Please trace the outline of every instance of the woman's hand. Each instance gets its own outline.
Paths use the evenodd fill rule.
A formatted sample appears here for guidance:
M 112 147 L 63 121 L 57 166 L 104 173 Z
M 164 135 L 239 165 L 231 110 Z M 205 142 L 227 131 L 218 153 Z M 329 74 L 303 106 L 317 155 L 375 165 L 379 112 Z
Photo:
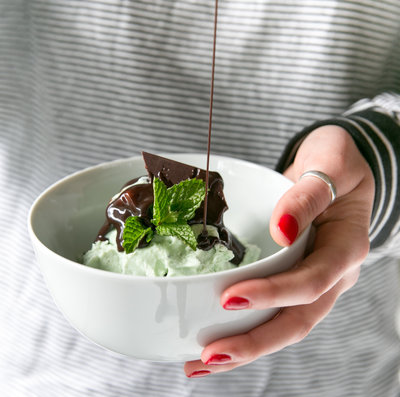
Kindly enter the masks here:
M 286 170 L 285 175 L 296 183 L 281 199 L 274 210 L 270 224 L 270 232 L 274 240 L 282 246 L 290 245 L 312 221 L 315 227 L 315 239 L 311 253 L 293 269 L 270 277 L 240 282 L 226 289 L 221 296 L 221 305 L 227 310 L 263 309 L 274 307 L 283 307 L 278 316 L 246 333 L 218 340 L 205 347 L 199 360 L 187 362 L 184 369 L 187 376 L 196 377 L 229 370 L 251 362 L 262 356 L 275 352 L 289 345 L 299 342 L 329 313 L 339 296 L 355 284 L 358 278 L 360 267 L 369 250 L 368 233 L 374 195 L 374 180 L 370 169 L 349 134 L 339 126 L 329 125 L 318 128 L 308 135 L 299 148 L 294 163 Z M 331 204 L 331 193 L 327 184 L 316 177 L 306 177 L 299 179 L 302 174 L 310 170 L 321 171 L 330 177 L 337 189 L 337 199 Z

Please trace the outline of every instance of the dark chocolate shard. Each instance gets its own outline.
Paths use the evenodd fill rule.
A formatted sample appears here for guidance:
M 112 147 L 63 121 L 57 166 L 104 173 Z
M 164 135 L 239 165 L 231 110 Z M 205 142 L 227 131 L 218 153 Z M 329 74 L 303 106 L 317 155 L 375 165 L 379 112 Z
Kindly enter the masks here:
M 206 171 L 200 168 L 195 167 L 179 162 L 159 156 L 145 152 L 142 153 L 145 165 L 151 179 L 156 177 L 163 181 L 168 188 L 175 184 L 179 183 L 184 180 L 196 178 L 206 181 Z M 208 209 L 207 207 L 207 224 L 216 226 L 222 224 L 223 220 L 223 214 L 228 208 L 223 191 L 223 179 L 219 173 L 210 171 L 209 176 Z M 199 223 L 203 222 L 204 202 L 196 212 L 195 216 L 191 223 Z

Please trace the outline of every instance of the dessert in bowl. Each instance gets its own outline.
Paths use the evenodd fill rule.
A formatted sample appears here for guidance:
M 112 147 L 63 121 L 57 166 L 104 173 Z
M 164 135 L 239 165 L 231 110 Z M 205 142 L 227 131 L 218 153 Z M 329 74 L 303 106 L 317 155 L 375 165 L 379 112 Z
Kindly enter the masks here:
M 99 228 L 103 222 L 105 209 L 110 200 L 127 181 L 147 173 L 141 157 L 128 158 L 98 165 L 70 175 L 51 186 L 39 196 L 32 206 L 29 216 L 29 228 L 38 263 L 50 292 L 60 310 L 74 327 L 95 343 L 113 351 L 136 358 L 158 361 L 184 361 L 198 358 L 204 346 L 219 338 L 244 332 L 266 321 L 275 315 L 278 309 L 231 311 L 224 310 L 220 304 L 220 296 L 224 289 L 238 281 L 265 276 L 289 269 L 303 256 L 307 241 L 309 228 L 289 247 L 283 248 L 274 243 L 269 233 L 269 220 L 275 204 L 292 183 L 282 175 L 262 166 L 236 159 L 219 156 L 210 156 L 210 170 L 218 172 L 224 180 L 224 192 L 229 209 L 224 215 L 224 225 L 238 238 L 260 248 L 260 260 L 241 266 L 235 266 L 223 271 L 168 277 L 121 274 L 86 266 L 81 263 L 82 254 L 89 250 Z M 169 158 L 203 169 L 207 157 L 202 154 L 167 154 Z

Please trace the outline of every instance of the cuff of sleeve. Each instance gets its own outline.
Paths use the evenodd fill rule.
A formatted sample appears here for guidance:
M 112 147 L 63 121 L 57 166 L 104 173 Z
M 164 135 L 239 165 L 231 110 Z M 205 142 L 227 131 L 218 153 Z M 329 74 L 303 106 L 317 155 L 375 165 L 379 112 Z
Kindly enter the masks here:
M 348 131 L 371 168 L 375 179 L 375 196 L 369 235 L 372 248 L 378 247 L 399 231 L 400 227 L 400 171 L 399 167 L 400 161 L 400 96 L 394 94 L 393 101 L 389 101 L 386 93 L 386 103 L 394 105 L 382 107 L 382 103 L 378 104 L 374 101 L 363 101 L 358 103 L 341 117 L 334 118 L 314 123 L 302 131 L 291 140 L 282 155 L 276 167 L 276 171 L 283 172 L 294 160 L 297 150 L 307 135 L 317 128 L 326 125 L 337 125 Z

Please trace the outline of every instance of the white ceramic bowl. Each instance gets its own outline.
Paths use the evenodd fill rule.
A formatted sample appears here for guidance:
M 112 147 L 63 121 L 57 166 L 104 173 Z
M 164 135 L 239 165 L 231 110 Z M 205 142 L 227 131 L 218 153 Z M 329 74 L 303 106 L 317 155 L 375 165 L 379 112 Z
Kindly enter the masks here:
M 209 168 L 222 174 L 225 185 L 224 191 L 229 208 L 224 217 L 226 226 L 239 237 L 260 246 L 262 250 L 262 259 L 249 265 L 217 273 L 173 278 L 143 277 L 117 274 L 84 266 L 76 262 L 82 253 L 88 250 L 105 218 L 105 208 L 109 200 L 125 182 L 135 177 L 146 174 L 141 157 L 120 160 L 99 165 L 73 174 L 57 182 L 41 194 L 34 203 L 29 214 L 29 228 L 37 260 L 51 294 L 60 310 L 74 327 L 94 342 L 113 351 L 137 358 L 158 361 L 185 361 L 199 358 L 202 348 L 210 342 L 222 337 L 244 332 L 270 319 L 278 309 L 230 311 L 223 310 L 219 302 L 220 294 L 227 287 L 241 280 L 267 276 L 288 269 L 303 255 L 308 235 L 308 230 L 299 237 L 290 248 L 280 248 L 271 238 L 268 229 L 270 215 L 277 201 L 293 183 L 280 174 L 264 167 L 240 160 L 212 155 Z M 204 168 L 206 160 L 204 154 L 166 154 L 165 156 L 192 165 Z

